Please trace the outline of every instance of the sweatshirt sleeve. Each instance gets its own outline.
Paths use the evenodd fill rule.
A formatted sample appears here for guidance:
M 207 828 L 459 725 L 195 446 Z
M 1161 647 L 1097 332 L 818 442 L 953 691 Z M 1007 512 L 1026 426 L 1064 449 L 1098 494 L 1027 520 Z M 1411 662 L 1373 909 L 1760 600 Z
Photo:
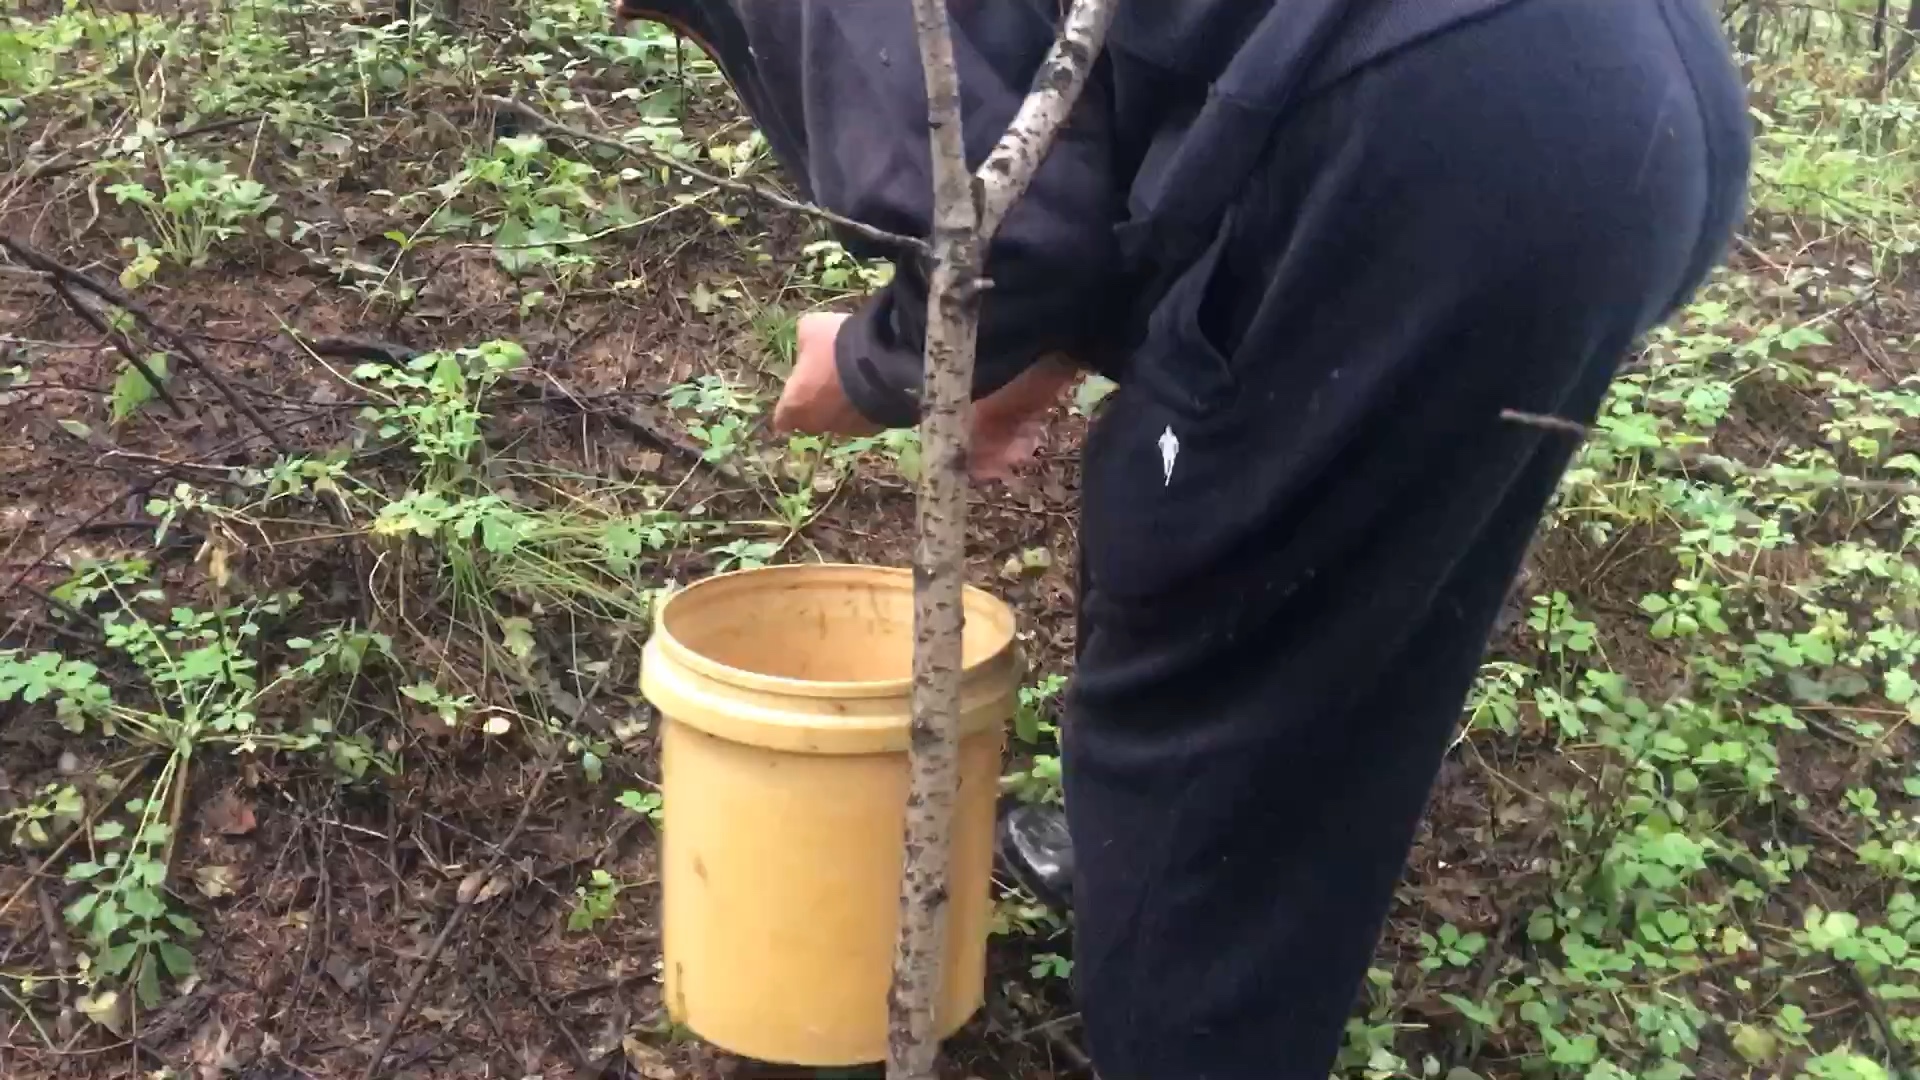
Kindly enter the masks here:
M 932 180 L 923 73 L 909 4 L 901 0 L 747 0 L 753 55 L 768 58 L 763 96 L 785 113 L 786 143 L 797 144 L 810 197 L 827 208 L 889 232 L 924 237 L 931 235 Z M 1112 227 L 1116 212 L 1104 87 L 1094 78 L 1025 197 L 1012 209 L 988 250 L 974 389 L 977 398 L 1002 387 L 1043 354 L 1057 353 L 1084 358 L 1099 354 L 1101 304 L 1113 295 L 1118 261 Z M 841 381 L 852 403 L 874 423 L 906 427 L 918 422 L 929 270 L 918 257 L 887 250 L 851 234 L 840 241 L 862 257 L 892 257 L 897 271 L 890 285 L 865 299 L 839 332 L 836 361 Z M 951 5 L 969 168 L 979 167 L 1014 116 L 1054 36 L 1054 27 L 1036 8 L 1014 0 Z M 794 97 L 780 92 L 780 80 L 796 85 L 799 110 L 793 115 Z

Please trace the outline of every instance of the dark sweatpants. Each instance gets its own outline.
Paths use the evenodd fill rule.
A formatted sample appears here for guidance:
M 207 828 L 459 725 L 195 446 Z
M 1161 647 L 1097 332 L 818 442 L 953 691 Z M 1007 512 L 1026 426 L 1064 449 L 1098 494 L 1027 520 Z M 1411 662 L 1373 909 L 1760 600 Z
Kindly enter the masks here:
M 1076 973 L 1091 1050 L 1103 1080 L 1325 1080 L 1496 611 L 1576 441 L 1566 434 L 1501 420 L 1503 408 L 1589 420 L 1634 339 L 1681 304 L 1719 256 L 1742 207 L 1748 148 L 1744 95 L 1717 32 L 1697 0 L 1528 0 L 1384 58 L 1289 111 L 1202 271 L 1168 309 L 1179 350 L 1137 356 L 1085 449 L 1081 647 L 1066 729 L 1066 787 L 1077 865 Z M 1153 387 L 1199 388 L 1182 410 Z

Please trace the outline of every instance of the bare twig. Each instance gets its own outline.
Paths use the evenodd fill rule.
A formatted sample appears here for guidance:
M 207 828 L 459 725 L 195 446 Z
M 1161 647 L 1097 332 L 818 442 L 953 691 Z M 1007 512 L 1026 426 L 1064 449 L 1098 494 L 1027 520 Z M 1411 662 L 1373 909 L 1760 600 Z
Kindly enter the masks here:
M 101 160 L 98 156 L 63 162 L 59 160 L 74 151 L 69 148 L 41 162 L 28 164 L 15 179 L 17 183 L 55 177 L 90 166 Z M 152 140 L 156 143 L 167 143 L 200 135 L 209 134 L 264 120 L 262 113 L 234 117 L 228 117 L 157 136 Z
M 48 951 L 56 969 L 63 975 L 73 971 L 73 956 L 60 915 L 52 898 L 44 886 L 43 863 L 28 852 L 21 852 L 27 875 L 27 883 L 34 893 L 35 902 L 48 943 Z M 0 806 L 10 810 L 15 808 L 17 801 L 9 791 L 0 802 Z M 60 990 L 63 1004 L 69 996 L 66 980 L 60 980 Z
M 1512 409 L 1503 409 L 1499 417 L 1504 421 L 1572 435 L 1583 439 L 1588 433 L 1587 428 L 1576 421 L 1556 416 L 1526 412 Z
M 1707 478 L 1723 484 L 1731 484 L 1743 478 L 1763 481 L 1783 487 L 1818 491 L 1833 490 L 1863 494 L 1902 497 L 1920 495 L 1920 483 L 1905 481 L 1864 478 L 1837 473 L 1820 474 L 1809 471 L 1762 467 L 1722 456 L 1709 454 L 1687 455 L 1656 455 L 1653 465 L 1659 471 Z
M 84 836 L 90 836 L 93 826 L 101 815 L 113 806 L 118 797 L 128 787 L 150 759 L 152 755 L 145 755 L 138 759 L 108 794 L 96 802 L 88 814 L 43 861 L 43 865 L 56 863 L 75 842 Z M 21 896 L 40 879 L 38 874 L 29 874 L 26 880 L 13 891 L 0 906 L 0 918 L 4 918 Z
M 184 410 L 165 384 L 163 378 L 140 356 L 127 338 L 78 297 L 68 284 L 56 278 L 50 278 L 50 286 L 74 314 L 105 338 L 145 380 L 158 398 L 164 402 L 175 416 L 185 418 Z
M 548 1001 L 537 974 L 537 966 L 530 957 L 527 967 L 522 967 L 508 952 L 504 947 L 496 953 L 517 976 L 528 985 L 529 995 L 536 1007 L 560 1035 L 572 1051 L 577 1066 L 584 1073 L 592 1069 L 594 1057 L 581 1043 L 570 1027 Z
M 90 293 L 128 312 L 150 333 L 176 352 L 212 384 L 230 404 L 258 428 L 280 454 L 289 454 L 291 449 L 278 429 L 232 386 L 190 339 L 162 323 L 140 302 L 117 286 L 105 283 L 49 257 L 14 237 L 0 234 L 0 245 L 32 269 Z
M 794 200 L 763 187 L 719 176 L 656 151 L 555 121 L 527 104 L 510 98 L 482 94 L 482 100 L 496 109 L 518 117 L 537 132 L 548 133 L 600 146 L 674 170 L 715 187 L 756 198 L 786 210 L 819 219 L 878 243 L 897 247 L 906 252 L 924 255 L 931 251 L 925 240 L 888 232 L 818 206 Z
M 484 886 L 524 828 L 533 807 L 538 801 L 548 780 L 559 764 L 558 757 L 550 757 L 542 767 L 525 799 L 513 826 L 483 868 L 467 880 L 478 884 L 468 888 L 464 881 L 456 896 L 456 907 L 413 972 L 398 1002 L 395 1014 L 377 1044 L 361 1075 L 361 1080 L 373 1080 L 399 1029 L 405 1022 L 427 978 L 453 934 L 462 923 Z
M 909 793 L 907 797 L 899 926 L 889 1007 L 888 1075 L 891 1080 L 932 1080 L 938 1052 L 936 1018 L 947 930 L 952 823 L 957 795 L 970 404 L 976 353 L 985 247 L 1010 208 L 1026 190 L 1075 104 L 1104 41 L 1115 0 L 1078 0 L 1035 80 L 1033 89 L 977 176 L 967 170 L 958 79 L 946 0 L 913 0 L 914 15 L 927 95 L 933 189 L 932 256 L 927 312 L 921 430 L 925 456 L 917 512 Z

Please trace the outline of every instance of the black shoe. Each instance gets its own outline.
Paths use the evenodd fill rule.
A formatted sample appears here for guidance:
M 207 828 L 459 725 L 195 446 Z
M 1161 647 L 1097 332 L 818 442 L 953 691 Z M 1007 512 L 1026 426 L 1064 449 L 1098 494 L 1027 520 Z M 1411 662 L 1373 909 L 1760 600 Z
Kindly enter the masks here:
M 1070 911 L 1074 870 L 1073 848 L 1064 812 L 1060 807 L 1048 804 L 1016 804 L 1001 814 L 997 830 L 996 843 L 998 859 L 1017 882 L 1044 903 L 1062 913 Z

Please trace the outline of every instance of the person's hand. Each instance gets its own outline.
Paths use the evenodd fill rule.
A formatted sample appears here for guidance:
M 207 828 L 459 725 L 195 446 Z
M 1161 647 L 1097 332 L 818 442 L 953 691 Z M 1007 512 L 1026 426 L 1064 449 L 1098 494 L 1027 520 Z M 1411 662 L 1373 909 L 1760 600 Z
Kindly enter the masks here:
M 811 313 L 801 316 L 796 327 L 797 345 L 795 363 L 773 412 L 772 427 L 777 432 L 862 436 L 874 434 L 883 429 L 860 413 L 848 399 L 839 380 L 835 359 L 835 343 L 839 330 L 849 316 L 843 313 Z
M 972 444 L 969 456 L 970 471 L 975 480 L 1008 479 L 1017 467 L 1032 459 L 1042 440 L 1046 418 L 1054 405 L 1078 378 L 1078 367 L 1061 358 L 1047 357 L 1037 361 L 1004 387 L 974 404 Z
M 1007 479 L 1039 449 L 1048 412 L 1078 378 L 1078 367 L 1062 358 L 1048 357 L 1036 362 L 1000 390 L 974 403 L 969 471 L 976 480 Z M 812 313 L 802 316 L 796 328 L 797 345 L 795 362 L 773 414 L 773 430 L 859 437 L 882 431 L 851 404 L 840 383 L 835 360 L 835 340 L 848 315 L 843 313 Z

